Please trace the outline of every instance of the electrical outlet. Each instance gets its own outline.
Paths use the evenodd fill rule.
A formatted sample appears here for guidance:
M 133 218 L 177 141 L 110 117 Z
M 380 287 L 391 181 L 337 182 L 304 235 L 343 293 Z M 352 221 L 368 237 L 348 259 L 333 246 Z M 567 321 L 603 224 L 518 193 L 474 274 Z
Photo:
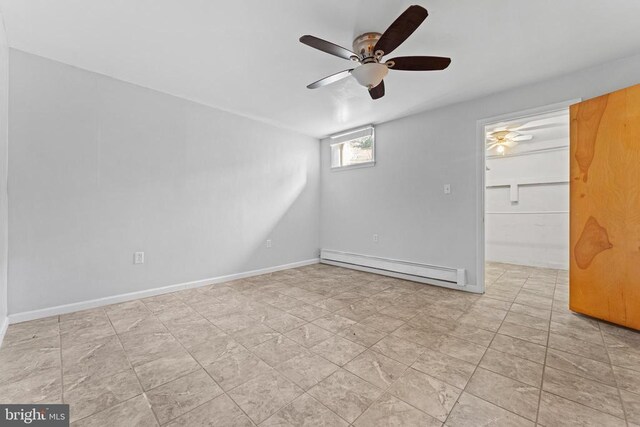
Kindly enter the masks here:
M 451 185 L 449 184 L 445 184 L 444 187 L 444 194 L 451 194 Z
M 266 246 L 267 248 L 271 248 L 272 246 L 272 241 L 271 239 L 267 239 L 266 242 Z
M 373 241 L 374 243 L 378 243 L 379 239 L 379 238 L 378 234 L 373 234 Z
M 134 255 L 134 264 L 144 264 L 144 252 L 135 252 Z

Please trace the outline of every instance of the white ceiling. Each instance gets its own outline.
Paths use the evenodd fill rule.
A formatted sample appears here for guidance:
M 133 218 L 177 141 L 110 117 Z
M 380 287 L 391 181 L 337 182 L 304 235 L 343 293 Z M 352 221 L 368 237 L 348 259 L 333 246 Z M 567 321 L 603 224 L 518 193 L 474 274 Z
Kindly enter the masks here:
M 367 123 L 378 123 L 413 113 L 517 86 L 640 52 L 640 0 L 442 0 L 420 1 L 359 0 L 101 0 L 0 0 L 11 47 L 103 74 L 318 137 Z M 386 79 L 386 96 L 374 102 L 352 78 L 313 91 L 305 88 L 308 83 L 349 67 L 351 63 L 299 44 L 298 37 L 309 33 L 349 48 L 354 37 L 366 31 L 383 31 L 411 2 L 425 6 L 431 14 L 419 29 L 391 56 L 432 55 L 453 57 L 452 66 L 442 72 L 413 72 L 391 71 Z
M 485 131 L 488 133 L 499 130 L 507 129 L 514 130 L 522 135 L 530 135 L 534 138 L 528 141 L 521 141 L 515 147 L 507 148 L 506 154 L 517 154 L 532 151 L 569 147 L 570 127 L 569 109 L 549 112 L 527 117 L 492 124 L 485 127 Z M 487 156 L 501 158 L 496 148 L 486 151 Z M 487 142 L 488 146 L 493 143 Z

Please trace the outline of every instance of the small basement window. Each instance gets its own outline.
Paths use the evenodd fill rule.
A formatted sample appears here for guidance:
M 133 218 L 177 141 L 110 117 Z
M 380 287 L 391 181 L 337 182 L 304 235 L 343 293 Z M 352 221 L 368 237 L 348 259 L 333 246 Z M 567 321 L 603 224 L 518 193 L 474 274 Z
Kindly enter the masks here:
M 367 126 L 366 128 L 362 128 L 331 136 L 331 140 L 330 144 L 331 150 L 331 169 L 367 166 L 373 166 L 375 163 L 375 134 L 373 126 Z

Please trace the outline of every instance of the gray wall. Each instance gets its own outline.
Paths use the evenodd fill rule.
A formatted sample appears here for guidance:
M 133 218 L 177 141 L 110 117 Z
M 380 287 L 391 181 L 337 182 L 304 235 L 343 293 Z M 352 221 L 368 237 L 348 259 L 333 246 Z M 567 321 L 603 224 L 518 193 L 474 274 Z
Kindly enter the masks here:
M 319 153 L 318 140 L 19 51 L 11 50 L 10 76 L 9 229 L 9 314 L 208 278 L 311 259 L 319 255 Z M 133 252 L 145 251 L 145 265 L 133 265 Z M 274 243 L 271 249 L 264 246 L 268 237 Z
M 329 140 L 322 142 L 321 195 L 322 200 L 321 231 L 322 248 L 467 269 L 471 289 L 478 289 L 477 273 L 477 197 L 481 187 L 477 155 L 477 120 L 579 98 L 588 98 L 640 83 L 640 55 L 605 65 L 475 100 L 419 114 L 376 126 L 376 167 L 334 172 L 329 169 Z M 443 194 L 443 184 L 452 185 L 452 195 Z M 371 241 L 374 233 L 380 235 L 378 244 Z
M 7 228 L 8 224 L 7 168 L 8 144 L 8 58 L 9 54 L 7 44 L 6 34 L 2 15 L 0 13 L 0 344 L 2 340 L 2 333 L 6 324 L 7 308 L 7 252 L 8 232 Z

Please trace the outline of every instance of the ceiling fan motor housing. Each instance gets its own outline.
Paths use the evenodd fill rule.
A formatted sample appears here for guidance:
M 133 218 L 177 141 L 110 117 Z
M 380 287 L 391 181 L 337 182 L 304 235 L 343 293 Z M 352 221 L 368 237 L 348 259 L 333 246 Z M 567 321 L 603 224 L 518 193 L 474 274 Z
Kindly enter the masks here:
M 380 56 L 376 56 L 374 49 L 377 42 L 380 38 L 382 34 L 375 32 L 369 32 L 361 35 L 355 38 L 353 42 L 353 51 L 358 54 L 363 64 L 364 63 L 377 62 Z

